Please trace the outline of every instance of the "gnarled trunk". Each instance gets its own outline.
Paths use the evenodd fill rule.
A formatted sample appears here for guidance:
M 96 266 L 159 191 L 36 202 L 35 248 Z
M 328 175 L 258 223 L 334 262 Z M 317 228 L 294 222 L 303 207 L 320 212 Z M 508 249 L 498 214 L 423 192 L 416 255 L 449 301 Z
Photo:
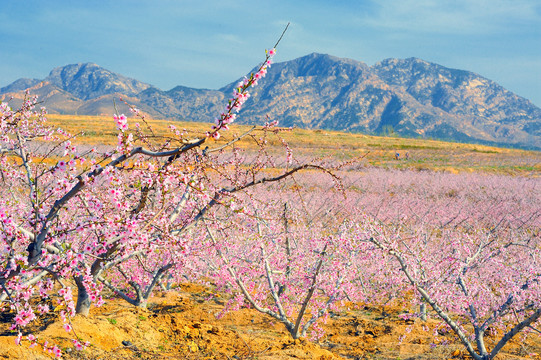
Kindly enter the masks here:
M 76 314 L 80 314 L 84 316 L 88 316 L 91 305 L 91 302 L 89 294 L 83 282 L 83 276 L 78 276 L 74 279 L 77 286 L 77 291 L 78 289 L 76 308 L 75 307 Z

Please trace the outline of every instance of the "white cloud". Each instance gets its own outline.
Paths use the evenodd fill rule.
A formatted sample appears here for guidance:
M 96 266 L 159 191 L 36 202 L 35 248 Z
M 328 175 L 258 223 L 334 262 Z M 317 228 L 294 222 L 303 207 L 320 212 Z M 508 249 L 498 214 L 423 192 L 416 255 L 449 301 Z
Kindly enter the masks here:
M 398 30 L 418 31 L 422 32 L 429 31 L 436 33 L 466 34 L 471 33 L 480 34 L 507 31 L 506 25 L 512 24 L 520 26 L 541 25 L 541 8 L 539 2 L 532 0 L 456 0 L 452 1 L 426 0 L 390 0 L 377 3 L 375 15 L 362 20 L 367 25 Z
M 244 42 L 241 37 L 233 34 L 217 34 L 216 36 L 220 42 L 221 41 L 231 43 L 240 44 L 244 43 Z

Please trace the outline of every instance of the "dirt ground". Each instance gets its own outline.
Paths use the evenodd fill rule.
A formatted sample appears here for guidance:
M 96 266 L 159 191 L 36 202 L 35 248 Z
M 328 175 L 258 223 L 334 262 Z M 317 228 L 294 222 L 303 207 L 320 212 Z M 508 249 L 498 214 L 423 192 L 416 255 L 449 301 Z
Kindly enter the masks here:
M 315 359 L 322 360 L 339 359 L 410 360 L 439 359 L 469 359 L 462 347 L 453 334 L 438 328 L 439 321 L 402 320 L 398 309 L 373 308 L 361 305 L 345 308 L 338 313 L 332 313 L 330 319 L 324 326 L 326 335 L 316 343 L 304 339 L 292 340 L 282 324 L 252 309 L 244 309 L 227 313 L 218 320 L 215 316 L 224 309 L 225 297 L 199 285 L 186 284 L 176 291 L 159 294 L 150 300 L 148 309 L 136 308 L 120 300 L 109 300 L 101 308 L 92 308 L 90 317 L 77 316 L 71 320 L 77 336 L 92 344 L 83 351 L 75 350 L 71 341 L 73 334 L 68 334 L 62 327 L 62 322 L 52 317 L 41 319 L 34 333 L 42 340 L 61 344 L 65 359 L 276 359 Z M 41 345 L 30 349 L 27 345 L 16 346 L 14 333 L 8 330 L 7 318 L 5 314 L 0 330 L 0 359 L 52 359 L 53 355 L 43 351 Z M 505 347 L 497 359 L 541 359 L 541 334 L 533 332 L 527 335 L 519 336 Z M 490 337 L 487 342 L 490 349 Z

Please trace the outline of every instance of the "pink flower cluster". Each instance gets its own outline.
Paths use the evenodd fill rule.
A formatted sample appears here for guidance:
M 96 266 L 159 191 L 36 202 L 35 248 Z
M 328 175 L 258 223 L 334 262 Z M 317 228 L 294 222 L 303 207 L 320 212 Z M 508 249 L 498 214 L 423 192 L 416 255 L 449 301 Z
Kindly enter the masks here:
M 236 114 L 240 111 L 245 102 L 250 98 L 250 94 L 247 92 L 249 87 L 257 85 L 258 81 L 266 76 L 268 70 L 272 63 L 272 59 L 276 53 L 276 49 L 274 49 L 266 50 L 266 59 L 255 74 L 253 72 L 249 77 L 245 77 L 243 81 L 239 82 L 233 91 L 233 97 L 229 100 L 225 110 L 216 121 L 216 125 L 212 127 L 213 132 L 208 132 L 206 136 L 212 136 L 215 140 L 220 138 L 219 130 L 228 130 L 228 125 L 236 120 Z
M 73 342 L 76 349 L 76 350 L 80 351 L 84 349 L 84 348 L 89 346 L 90 344 L 89 342 L 81 343 L 80 341 L 73 339 L 72 342 Z
M 0 130 L 3 130 L 6 126 L 6 119 L 12 116 L 13 113 L 7 102 L 3 102 L 1 103 L 0 104 Z
M 13 329 L 17 326 L 18 326 L 24 327 L 25 326 L 29 323 L 36 318 L 36 317 L 32 309 L 28 308 L 29 309 L 20 310 L 17 314 L 14 320 L 14 323 L 12 327 Z
M 116 123 L 117 127 L 120 131 L 124 131 L 128 130 L 128 124 L 127 117 L 123 114 L 119 115 L 115 114 L 113 117 Z
M 0 221 L 4 222 L 8 220 L 9 218 L 8 213 L 6 208 L 2 206 L 0 206 Z
M 52 353 L 56 358 L 61 358 L 62 356 L 62 350 L 57 346 L 56 345 L 52 346 L 46 341 L 43 344 L 43 349 L 44 351 Z

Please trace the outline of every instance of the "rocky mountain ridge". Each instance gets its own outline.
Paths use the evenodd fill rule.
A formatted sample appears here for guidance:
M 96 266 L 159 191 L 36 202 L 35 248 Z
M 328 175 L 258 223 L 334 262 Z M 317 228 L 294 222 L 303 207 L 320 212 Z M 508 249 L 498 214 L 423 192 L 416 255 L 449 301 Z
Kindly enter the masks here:
M 290 126 L 382 134 L 394 133 L 400 135 L 541 149 L 541 109 L 525 99 L 505 89 L 496 83 L 472 72 L 448 68 L 416 58 L 400 59 L 387 59 L 371 66 L 359 61 L 315 53 L 289 61 L 273 64 L 267 75 L 254 90 L 239 117 L 239 123 L 262 124 L 270 119 L 279 120 L 281 126 Z M 117 74 L 91 63 L 69 65 L 53 69 L 46 79 L 20 79 L 0 90 L 0 99 L 21 98 L 21 92 L 26 89 L 38 95 L 50 112 L 85 115 L 113 114 L 113 100 L 120 97 L 154 117 L 193 121 L 211 121 L 221 112 L 237 81 L 217 90 L 197 89 L 181 86 L 164 91 L 145 83 Z

